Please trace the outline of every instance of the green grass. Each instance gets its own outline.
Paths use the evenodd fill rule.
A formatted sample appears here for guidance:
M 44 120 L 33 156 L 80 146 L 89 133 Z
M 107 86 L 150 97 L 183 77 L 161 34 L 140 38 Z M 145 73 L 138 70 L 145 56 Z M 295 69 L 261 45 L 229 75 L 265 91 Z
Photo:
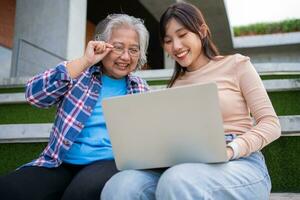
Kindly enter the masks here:
M 300 78 L 300 74 L 297 74 L 293 75 L 263 75 L 261 76 L 262 80 L 277 79 L 279 79 Z M 10 93 L 25 92 L 25 88 L 24 87 L 21 87 L 17 88 L 0 88 L 0 94 L 3 93 Z M 167 84 L 169 80 L 155 80 L 153 81 L 148 81 L 146 82 L 150 85 L 165 85 Z
M 295 74 L 293 75 L 264 75 L 260 76 L 262 80 L 271 80 L 286 79 L 300 79 L 300 75 L 299 74 Z
M 279 115 L 300 115 L 300 102 L 299 104 L 300 98 L 300 91 L 288 91 L 286 92 L 272 92 L 268 93 L 269 96 L 272 102 L 274 108 L 278 116 Z
M 18 93 L 25 92 L 25 88 L 23 87 L 19 87 L 21 88 L 0 88 L 0 94 L 3 93 Z
M 272 183 L 272 192 L 300 192 L 300 156 L 299 158 L 300 152 L 300 137 L 282 137 L 270 144 L 262 151 L 265 157 L 267 166 L 268 168 Z
M 266 161 L 272 181 L 272 192 L 300 192 L 300 168 L 300 137 L 282 137 L 271 144 L 262 150 L 264 155 L 265 155 Z M 39 155 L 46 144 L 44 143 L 24 143 L 22 144 L 0 144 L 0 159 L 1 157 L 0 166 L 0 175 L 5 174 L 34 159 Z
M 271 34 L 276 33 L 280 33 L 293 32 L 300 31 L 300 19 L 289 19 L 291 20 L 286 20 L 278 22 L 270 23 L 257 23 L 244 26 L 241 26 L 233 27 L 234 36 L 239 37 L 237 36 L 256 35 Z
M 53 122 L 56 110 L 56 107 L 55 107 L 48 109 L 40 109 L 27 104 L 9 104 L 7 105 L 0 105 L 0 124 L 5 124 L 26 123 L 44 123 Z
M 153 85 L 166 85 L 168 82 L 168 80 L 160 80 L 156 81 L 147 81 L 147 82 L 150 86 Z
M 46 143 L 24 143 L 20 144 L 0 144 L 0 159 L 1 157 L 0 164 L 0 175 L 6 174 L 7 173 L 15 169 L 24 164 L 29 162 L 35 158 L 37 158 L 40 153 L 41 153 L 43 148 L 45 147 Z
M 0 124 L 4 124 L 27 123 L 49 123 L 53 122 L 55 117 L 56 107 L 53 107 L 49 109 L 41 109 L 25 104 L 9 104 L 7 105 L 0 105 Z M 300 114 L 300 106 L 299 102 L 300 98 L 300 91 L 289 91 L 285 92 L 272 92 L 268 94 L 276 111 L 277 115 L 293 115 Z

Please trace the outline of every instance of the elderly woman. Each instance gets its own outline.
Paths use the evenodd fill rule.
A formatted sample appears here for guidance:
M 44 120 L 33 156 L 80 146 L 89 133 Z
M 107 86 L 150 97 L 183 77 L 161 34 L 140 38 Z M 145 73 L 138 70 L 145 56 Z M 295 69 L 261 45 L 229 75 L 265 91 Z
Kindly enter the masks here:
M 148 44 L 149 34 L 142 21 L 134 17 L 123 14 L 114 14 L 106 17 L 97 27 L 94 41 L 89 42 L 83 56 L 78 59 L 61 63 L 54 68 L 32 78 L 28 83 L 26 89 L 26 98 L 29 103 L 41 108 L 47 108 L 53 105 L 58 105 L 57 113 L 48 144 L 38 158 L 11 173 L 0 178 L 0 189 L 1 199 L 24 199 L 37 200 L 55 199 L 90 200 L 99 198 L 102 188 L 108 179 L 117 172 L 110 142 L 103 116 L 101 103 L 104 98 L 115 96 L 144 92 L 148 90 L 147 82 L 129 74 L 146 63 L 146 52 Z

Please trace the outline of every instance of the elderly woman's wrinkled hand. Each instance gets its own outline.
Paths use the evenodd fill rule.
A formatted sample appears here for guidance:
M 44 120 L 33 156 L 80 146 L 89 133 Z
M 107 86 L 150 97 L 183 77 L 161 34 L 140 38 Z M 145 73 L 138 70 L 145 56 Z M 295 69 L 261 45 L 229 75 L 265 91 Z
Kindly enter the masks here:
M 84 57 L 89 64 L 89 66 L 91 66 L 99 62 L 112 50 L 113 46 L 113 45 L 110 44 L 103 41 L 89 41 L 85 52 Z

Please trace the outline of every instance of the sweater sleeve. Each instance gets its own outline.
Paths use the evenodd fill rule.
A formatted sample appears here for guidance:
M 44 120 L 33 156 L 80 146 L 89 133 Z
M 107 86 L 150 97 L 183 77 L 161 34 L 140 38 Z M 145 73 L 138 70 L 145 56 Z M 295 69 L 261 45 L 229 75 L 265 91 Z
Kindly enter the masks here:
M 237 79 L 239 87 L 252 116 L 255 120 L 255 124 L 250 130 L 236 138 L 234 142 L 238 144 L 239 148 L 239 157 L 247 156 L 256 151 L 260 150 L 267 145 L 273 141 L 280 137 L 281 129 L 278 118 L 275 112 L 271 102 L 260 78 L 258 74 L 255 69 L 251 63 L 249 58 L 239 55 L 236 58 L 237 69 L 236 71 Z

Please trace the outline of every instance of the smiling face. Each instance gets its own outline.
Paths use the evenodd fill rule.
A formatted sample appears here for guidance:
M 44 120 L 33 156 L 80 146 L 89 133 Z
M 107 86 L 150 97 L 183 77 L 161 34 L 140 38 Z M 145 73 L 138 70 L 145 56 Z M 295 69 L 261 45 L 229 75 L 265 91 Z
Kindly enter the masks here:
M 129 27 L 123 26 L 118 28 L 114 28 L 112 31 L 111 36 L 108 42 L 114 46 L 114 49 L 104 57 L 102 61 L 104 73 L 105 74 L 113 78 L 118 79 L 122 78 L 128 75 L 128 74 L 136 69 L 139 57 L 139 38 L 137 32 Z
M 200 37 L 196 34 L 190 31 L 181 24 L 177 22 L 173 17 L 166 25 L 166 34 L 163 40 L 163 47 L 166 52 L 171 55 L 174 60 L 183 67 L 186 67 L 188 71 L 194 71 L 208 62 L 208 58 L 204 55 L 202 47 L 202 43 Z

